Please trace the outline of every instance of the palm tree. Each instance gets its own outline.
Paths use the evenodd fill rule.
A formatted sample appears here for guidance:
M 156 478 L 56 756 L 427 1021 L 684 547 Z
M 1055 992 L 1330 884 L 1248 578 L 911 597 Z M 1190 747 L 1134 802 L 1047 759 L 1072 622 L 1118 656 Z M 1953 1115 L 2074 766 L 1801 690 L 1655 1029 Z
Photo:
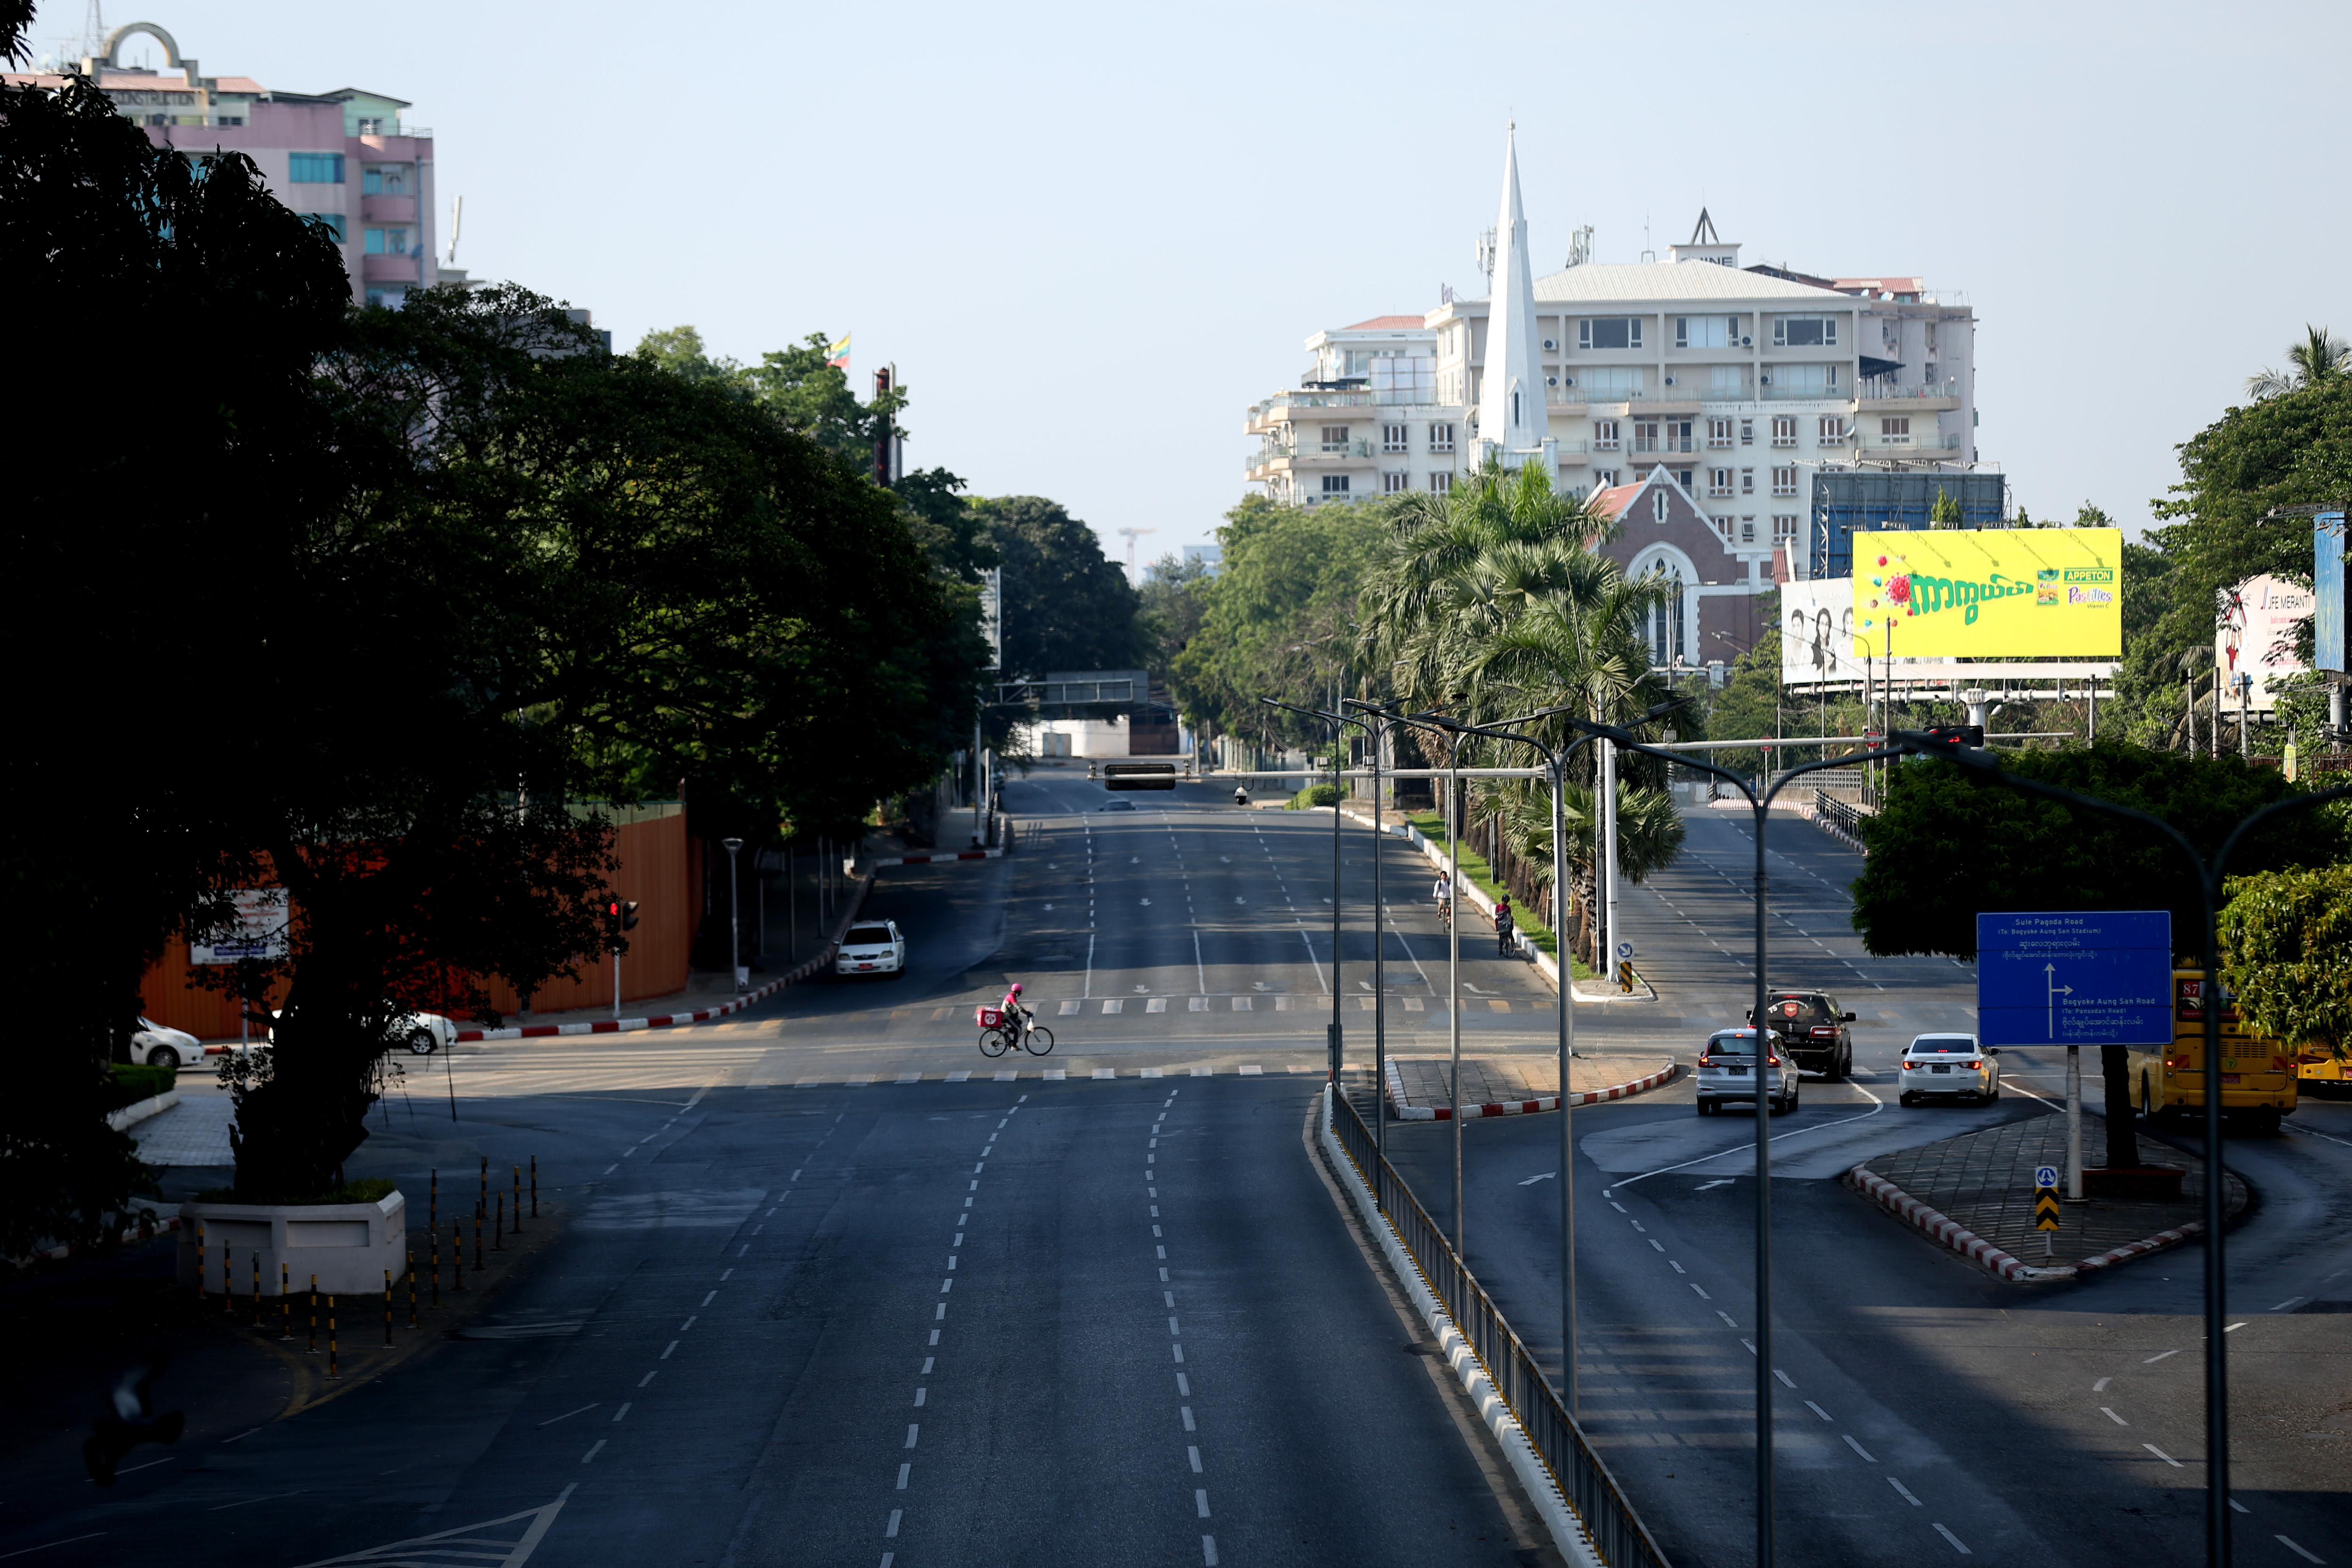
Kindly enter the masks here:
M 2306 325 L 2306 339 L 2289 347 L 2287 356 L 2290 369 L 2285 373 L 2267 368 L 2246 379 L 2246 390 L 2251 398 L 2263 400 L 2312 387 L 2352 370 L 2352 345 L 2335 336 L 2330 330 Z

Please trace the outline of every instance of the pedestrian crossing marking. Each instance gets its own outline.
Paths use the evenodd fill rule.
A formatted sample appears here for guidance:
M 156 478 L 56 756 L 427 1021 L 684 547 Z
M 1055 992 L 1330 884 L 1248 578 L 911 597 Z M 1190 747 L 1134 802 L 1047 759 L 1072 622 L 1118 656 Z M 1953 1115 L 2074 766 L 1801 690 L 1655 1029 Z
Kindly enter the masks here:
M 1100 1011 L 1105 1016 L 1122 1014 L 1124 1004 L 1123 999 L 1107 999 L 1102 1002 Z
M 1232 1011 L 1254 1011 L 1254 997 L 1238 994 L 1232 999 Z
M 1148 1014 L 1158 1014 L 1166 1012 L 1168 999 L 1164 997 L 1152 997 L 1147 1002 L 1146 1010 Z
M 1195 995 L 1189 998 L 1189 1010 L 1198 1012 L 1209 1010 L 1209 998 L 1204 995 Z
M 1081 1004 L 1077 999 L 1064 999 L 1059 1005 L 1059 1016 L 1074 1016 L 1079 1012 Z

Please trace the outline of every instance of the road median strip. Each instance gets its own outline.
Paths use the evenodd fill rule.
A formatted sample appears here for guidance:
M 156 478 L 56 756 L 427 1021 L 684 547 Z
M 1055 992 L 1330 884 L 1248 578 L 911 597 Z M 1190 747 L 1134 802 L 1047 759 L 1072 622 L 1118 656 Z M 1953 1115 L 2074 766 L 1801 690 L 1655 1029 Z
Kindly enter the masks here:
M 1626 1098 L 1675 1081 L 1681 1070 L 1679 1063 L 1670 1059 L 1659 1069 L 1643 1077 L 1598 1089 L 1576 1092 L 1569 1096 L 1571 1105 L 1590 1105 Z M 1394 1120 L 1413 1121 L 1447 1121 L 1454 1117 L 1451 1105 L 1433 1106 L 1411 1104 L 1402 1087 L 1398 1062 L 1390 1062 L 1386 1098 Z M 1560 1108 L 1559 1094 L 1549 1096 L 1463 1105 L 1464 1120 L 1554 1111 Z

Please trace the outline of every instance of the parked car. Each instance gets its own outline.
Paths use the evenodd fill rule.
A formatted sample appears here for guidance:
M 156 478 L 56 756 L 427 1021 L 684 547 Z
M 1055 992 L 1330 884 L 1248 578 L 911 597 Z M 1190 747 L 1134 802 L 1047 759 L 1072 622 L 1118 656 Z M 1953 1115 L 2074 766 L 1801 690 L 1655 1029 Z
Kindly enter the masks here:
M 852 926 L 845 935 L 835 957 L 835 972 L 836 975 L 878 975 L 905 973 L 906 941 L 894 921 L 885 921 Z
M 1986 1103 L 2000 1099 L 2000 1067 L 1997 1060 L 1998 1047 L 1981 1047 L 1975 1034 L 1942 1033 L 1917 1035 L 1906 1049 L 1898 1068 L 1900 1104 L 1908 1107 L 1930 1098 L 1969 1098 Z
M 1788 991 L 1768 994 L 1766 1005 L 1767 1021 L 1781 1049 L 1802 1070 L 1817 1072 L 1833 1081 L 1845 1079 L 1852 1071 L 1853 1051 L 1850 1026 L 1856 1019 L 1853 1013 L 1841 1011 L 1832 995 L 1815 992 Z M 1751 1011 L 1748 1022 L 1755 1022 Z
M 455 1045 L 458 1026 L 442 1015 L 425 1013 L 410 1013 L 396 1018 L 391 1026 L 391 1035 L 415 1055 L 430 1055 L 441 1048 Z M 235 1054 L 242 1047 L 224 1045 L 207 1047 L 207 1055 Z M 268 1047 L 274 1044 L 273 1037 L 266 1035 L 262 1039 L 252 1043 L 252 1047 Z M 282 1010 L 272 1010 L 272 1020 L 281 1016 Z
M 178 1068 L 199 1059 L 205 1054 L 198 1038 L 186 1032 L 157 1024 L 142 1015 L 131 1040 L 132 1059 L 151 1065 Z
M 1748 1028 L 1719 1031 L 1710 1037 L 1698 1058 L 1695 1079 L 1697 1114 L 1711 1115 L 1726 1103 L 1743 1102 L 1754 1106 L 1761 1096 L 1774 1114 L 1784 1114 L 1799 1108 L 1800 1078 L 1777 1048 L 1768 1048 L 1763 1064 L 1757 1061 L 1758 1030 Z

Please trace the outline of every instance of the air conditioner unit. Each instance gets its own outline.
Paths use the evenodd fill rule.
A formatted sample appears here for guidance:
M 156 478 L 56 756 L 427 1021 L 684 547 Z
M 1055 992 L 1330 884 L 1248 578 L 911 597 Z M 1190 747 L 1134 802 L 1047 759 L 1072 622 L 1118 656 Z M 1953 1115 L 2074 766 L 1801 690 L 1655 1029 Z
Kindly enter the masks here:
M 1668 386 L 1674 386 L 1676 383 L 1676 379 L 1673 374 L 1669 374 L 1664 377 L 1664 384 Z
M 1551 376 L 1547 378 L 1547 384 L 1549 386 L 1558 386 L 1560 379 L 1557 376 Z
M 1753 346 L 1754 340 L 1752 335 L 1744 335 L 1740 338 L 1739 346 L 1748 348 Z
M 1567 386 L 1573 387 L 1576 384 L 1572 376 L 1569 376 L 1560 378 L 1562 384 Z
M 1771 377 L 1769 373 L 1759 373 L 1759 384 L 1767 385 L 1771 384 Z

